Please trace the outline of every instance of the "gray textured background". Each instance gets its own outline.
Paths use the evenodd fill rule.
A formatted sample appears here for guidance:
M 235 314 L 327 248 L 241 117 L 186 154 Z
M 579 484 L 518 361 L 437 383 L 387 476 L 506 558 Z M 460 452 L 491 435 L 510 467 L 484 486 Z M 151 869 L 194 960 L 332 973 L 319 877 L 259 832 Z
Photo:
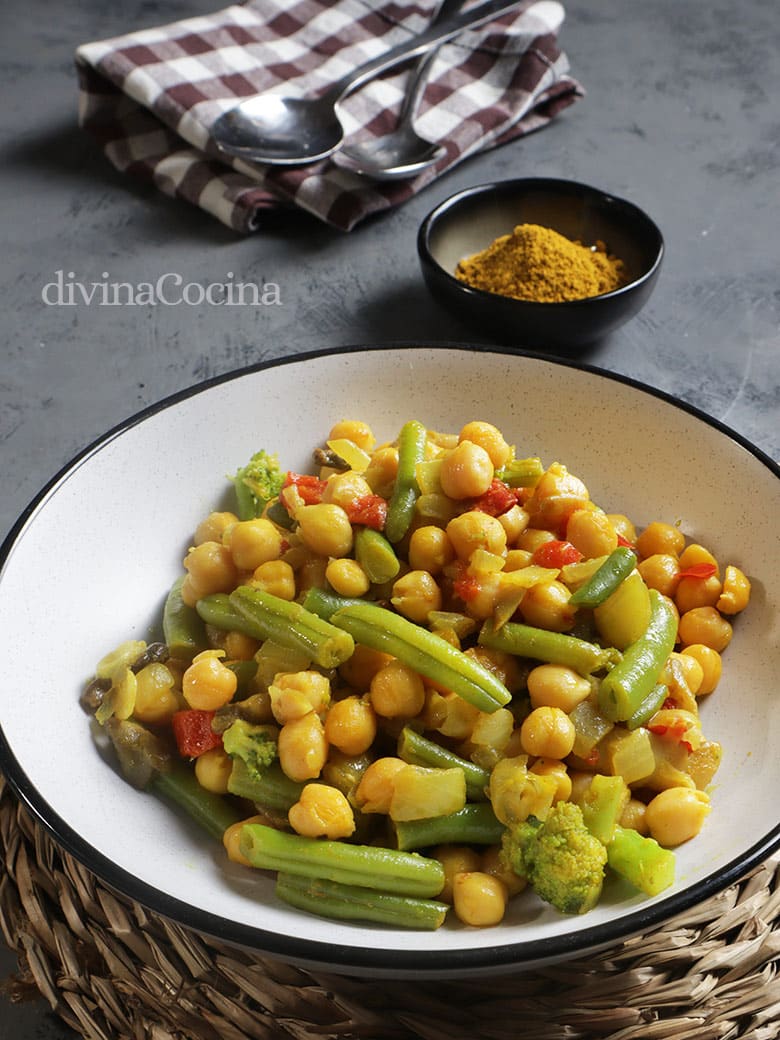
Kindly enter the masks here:
M 667 255 L 656 293 L 641 315 L 583 357 L 594 364 L 641 379 L 693 403 L 746 436 L 776 459 L 780 456 L 780 344 L 778 294 L 780 32 L 776 0 L 714 0 L 570 0 L 561 41 L 588 96 L 543 132 L 467 163 L 402 208 L 344 236 L 306 218 L 294 218 L 241 240 L 204 214 L 118 176 L 76 127 L 72 53 L 77 43 L 216 9 L 210 0 L 144 0 L 108 5 L 95 0 L 28 1 L 3 4 L 0 199 L 3 215 L 0 381 L 0 539 L 46 480 L 90 441 L 138 409 L 201 379 L 257 361 L 330 345 L 403 339 L 469 340 L 473 335 L 429 299 L 419 279 L 415 245 L 416 228 L 428 209 L 457 189 L 493 179 L 547 175 L 583 180 L 629 198 L 650 212 L 665 234 Z M 231 270 L 238 280 L 279 283 L 284 305 L 259 309 L 207 307 L 46 307 L 40 291 L 61 267 L 86 283 L 109 271 L 112 280 L 136 283 L 170 270 L 201 284 L 223 280 Z M 0 1036 L 15 1040 L 73 1037 L 41 1002 L 13 1006 L 0 991 Z M 15 957 L 0 944 L 0 982 L 15 970 Z

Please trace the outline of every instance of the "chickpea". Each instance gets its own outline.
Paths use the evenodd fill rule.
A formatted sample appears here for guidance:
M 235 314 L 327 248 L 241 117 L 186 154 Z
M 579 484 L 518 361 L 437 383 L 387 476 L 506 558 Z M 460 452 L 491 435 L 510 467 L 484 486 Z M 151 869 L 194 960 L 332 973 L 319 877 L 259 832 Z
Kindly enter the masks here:
M 413 570 L 404 575 L 393 584 L 391 602 L 398 612 L 407 618 L 418 623 L 426 622 L 429 612 L 441 610 L 442 601 L 441 591 L 432 575 L 424 570 Z
M 351 837 L 355 829 L 355 823 L 353 811 L 346 797 L 338 788 L 320 783 L 309 783 L 304 786 L 299 799 L 288 811 L 288 821 L 297 834 L 308 837 L 335 840 Z
M 235 523 L 227 536 L 228 547 L 236 567 L 244 571 L 253 571 L 262 564 L 280 558 L 282 551 L 282 535 L 272 522 L 263 518 L 259 518 Z
M 515 542 L 516 549 L 525 551 L 531 554 L 542 545 L 549 541 L 555 540 L 555 534 L 551 530 L 535 527 L 527 527 L 517 538 Z
M 618 546 L 618 540 L 617 535 L 607 515 L 598 509 L 575 509 L 569 518 L 566 529 L 566 537 L 583 555 L 587 559 L 609 554 Z
M 645 558 L 657 554 L 666 554 L 679 557 L 685 546 L 685 538 L 682 532 L 676 527 L 666 523 L 655 521 L 650 523 L 636 539 L 636 546 L 641 556 Z
M 414 530 L 410 537 L 408 555 L 409 564 L 413 569 L 426 571 L 435 576 L 439 574 L 455 557 L 455 552 L 451 542 L 445 530 L 435 525 L 425 525 Z
M 680 617 L 678 629 L 679 638 L 684 647 L 700 642 L 721 654 L 727 647 L 731 639 L 733 632 L 731 624 L 722 617 L 714 607 L 708 606 L 702 606 L 688 611 Z
M 515 504 L 499 516 L 498 519 L 505 531 L 507 544 L 513 544 L 528 526 L 530 522 L 530 517 L 527 511 L 517 504 Z
M 617 534 L 631 544 L 635 544 L 637 536 L 635 527 L 633 523 L 628 517 L 623 514 L 607 514 L 610 521 Z
M 352 471 L 337 473 L 329 478 L 323 491 L 322 500 L 324 502 L 338 505 L 346 509 L 358 499 L 372 494 L 372 490 L 365 478 L 361 475 Z
M 441 845 L 432 850 L 431 856 L 438 860 L 443 866 L 445 879 L 443 888 L 437 897 L 441 901 L 452 904 L 453 899 L 453 882 L 456 874 L 468 871 L 474 871 L 480 869 L 480 854 L 470 846 L 450 845 Z
M 549 466 L 535 486 L 532 497 L 534 508 L 545 499 L 565 497 L 572 500 L 577 499 L 584 501 L 589 500 L 589 493 L 585 484 L 562 464 L 555 462 Z
M 498 519 L 480 511 L 472 510 L 454 517 L 447 525 L 446 534 L 458 558 L 466 563 L 478 548 L 497 555 L 503 555 L 506 549 L 506 532 Z
M 394 658 L 374 675 L 370 687 L 370 700 L 375 712 L 385 718 L 412 718 L 422 712 L 425 702 L 425 689 L 422 678 L 408 666 Z
M 646 807 L 645 803 L 635 797 L 630 798 L 623 811 L 619 820 L 620 826 L 628 829 L 632 829 L 643 835 L 648 835 L 648 827 L 646 819 Z
M 713 575 L 712 577 L 704 578 L 684 577 L 680 579 L 676 592 L 673 598 L 680 614 L 684 613 L 697 607 L 710 606 L 714 607 L 720 597 L 722 586 L 718 577 Z
M 391 757 L 383 757 L 372 762 L 365 771 L 355 791 L 354 797 L 356 806 L 364 813 L 372 813 L 389 814 L 393 791 L 393 779 L 398 772 L 406 768 L 407 764 L 399 758 Z
M 222 795 L 228 794 L 228 783 L 232 769 L 232 758 L 220 747 L 215 747 L 198 756 L 195 762 L 194 770 L 196 778 L 201 787 L 211 792 Z
M 269 687 L 273 716 L 280 725 L 302 718 L 313 711 L 321 718 L 325 716 L 330 704 L 330 682 L 327 676 L 315 671 L 305 671 L 278 673 Z
M 234 524 L 238 522 L 238 517 L 233 513 L 228 511 L 216 512 L 211 513 L 197 526 L 194 536 L 194 545 L 197 546 L 207 541 L 222 542 L 225 532 Z
M 223 664 L 220 658 L 224 651 L 207 650 L 197 655 L 182 676 L 182 693 L 190 708 L 202 710 L 216 710 L 231 701 L 237 689 L 237 678 L 234 672 Z
M 331 428 L 327 440 L 347 439 L 351 441 L 364 451 L 371 452 L 375 444 L 375 438 L 370 426 L 363 421 L 342 419 Z
M 699 695 L 705 695 L 713 692 L 721 678 L 722 668 L 722 662 L 720 654 L 710 646 L 695 643 L 687 646 L 682 650 L 681 657 L 689 656 L 698 662 L 702 670 L 702 679 L 698 688 L 695 692 Z
M 181 593 L 188 605 L 193 605 L 198 599 L 213 593 L 233 591 L 238 581 L 238 572 L 229 550 L 221 544 L 214 541 L 207 541 L 191 549 L 185 558 L 183 564 L 188 573 L 185 582 L 189 594 L 185 596 L 184 588 Z
M 392 446 L 387 446 L 376 450 L 372 456 L 371 462 L 363 475 L 373 492 L 387 498 L 391 496 L 398 469 L 398 449 Z
M 547 629 L 551 631 L 564 632 L 569 631 L 574 625 L 576 617 L 576 608 L 569 606 L 570 590 L 558 580 L 535 585 L 528 589 L 520 605 L 520 610 L 526 622 L 530 625 Z
M 679 562 L 676 556 L 668 553 L 659 553 L 649 556 L 638 564 L 638 570 L 648 588 L 654 589 L 670 598 L 674 598 L 679 581 Z
M 681 570 L 703 563 L 713 565 L 716 569 L 716 573 L 719 577 L 719 570 L 717 560 L 711 552 L 701 545 L 697 543 L 690 543 L 679 556 Z
M 483 872 L 499 878 L 503 883 L 510 898 L 525 890 L 527 883 L 526 879 L 515 873 L 512 869 L 507 867 L 503 859 L 501 846 L 494 845 L 485 847 L 482 851 L 480 859 L 479 869 Z
M 240 841 L 242 828 L 247 824 L 262 823 L 266 823 L 267 819 L 262 815 L 257 815 L 238 821 L 230 826 L 224 831 L 222 841 L 227 854 L 230 861 L 238 863 L 244 866 L 251 866 L 250 861 L 240 852 Z
M 527 676 L 527 685 L 532 708 L 543 707 L 557 707 L 568 714 L 580 703 L 588 698 L 592 691 L 591 683 L 569 667 L 550 664 L 541 664 L 532 669 Z
M 358 562 L 350 558 L 341 558 L 329 561 L 325 571 L 325 576 L 335 592 L 342 596 L 349 597 L 359 597 L 365 594 L 370 588 L 370 582 L 365 572 Z
M 136 676 L 136 692 L 133 716 L 137 721 L 154 725 L 167 722 L 180 707 L 178 698 L 174 690 L 174 676 L 164 663 L 154 662 L 144 667 Z
M 710 802 L 705 792 L 686 787 L 671 787 L 659 793 L 648 803 L 645 813 L 645 819 L 650 836 L 663 846 L 672 847 L 677 846 L 696 836 L 701 830 L 704 822 L 710 811 Z
M 555 781 L 557 786 L 554 798 L 554 802 L 570 800 L 572 791 L 572 783 L 565 763 L 557 759 L 547 758 L 538 758 L 531 767 L 530 772 L 539 775 L 552 777 Z
M 225 632 L 221 645 L 225 651 L 227 659 L 235 661 L 250 661 L 261 646 L 259 641 L 241 632 L 235 631 Z
M 495 469 L 500 469 L 509 461 L 512 451 L 500 431 L 492 424 L 480 421 L 473 421 L 466 424 L 461 430 L 458 437 L 459 442 L 468 441 L 481 447 L 487 452 Z
M 376 737 L 377 729 L 376 715 L 372 705 L 368 699 L 354 695 L 350 695 L 332 704 L 325 720 L 325 735 L 329 744 L 348 756 L 356 756 L 364 753 L 371 747 Z
M 685 653 L 679 653 L 673 652 L 670 656 L 670 664 L 676 664 L 682 671 L 684 681 L 687 686 L 689 691 L 694 695 L 699 693 L 704 680 L 704 670 L 702 664 L 697 660 L 695 656 Z M 664 671 L 662 681 L 666 681 L 665 669 Z
M 751 592 L 751 583 L 743 571 L 732 565 L 728 565 L 726 569 L 722 593 L 715 605 L 720 612 L 730 615 L 738 613 L 744 609 L 748 604 Z
M 393 659 L 390 655 L 364 646 L 356 643 L 352 656 L 339 667 L 339 674 L 346 684 L 356 690 L 364 691 L 368 689 L 375 674 Z
M 295 516 L 303 542 L 314 552 L 327 557 L 346 557 L 352 549 L 353 537 L 352 527 L 346 512 L 340 506 L 330 503 L 320 503 L 302 507 Z
M 312 711 L 306 715 L 283 724 L 278 739 L 278 752 L 279 762 L 284 773 L 291 779 L 299 782 L 318 778 L 327 759 L 328 746 L 322 721 L 316 712 Z
M 453 880 L 453 908 L 458 919 L 465 924 L 477 927 L 487 927 L 499 924 L 503 919 L 505 913 L 508 894 L 503 882 L 496 876 L 477 871 L 457 873 Z
M 448 455 L 443 459 L 439 476 L 442 489 L 449 498 L 459 500 L 478 497 L 484 494 L 489 488 L 494 476 L 494 467 L 488 452 L 480 445 L 464 440 Z
M 284 560 L 279 559 L 265 562 L 255 569 L 252 580 L 253 585 L 269 593 L 287 601 L 292 601 L 296 595 L 296 582 L 295 573 L 290 563 Z
M 521 725 L 520 736 L 523 749 L 527 754 L 540 758 L 563 759 L 572 752 L 575 738 L 575 727 L 565 712 L 555 707 L 540 707 L 532 710 Z

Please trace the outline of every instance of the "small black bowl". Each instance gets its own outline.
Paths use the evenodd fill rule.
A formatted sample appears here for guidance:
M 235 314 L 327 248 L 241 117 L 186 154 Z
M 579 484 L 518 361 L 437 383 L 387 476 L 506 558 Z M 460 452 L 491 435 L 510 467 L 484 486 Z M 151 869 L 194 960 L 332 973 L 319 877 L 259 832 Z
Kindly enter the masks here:
M 663 236 L 653 221 L 634 204 L 578 182 L 544 178 L 526 178 L 481 185 L 460 191 L 440 204 L 425 218 L 419 230 L 417 244 L 423 275 L 431 293 L 443 306 L 480 331 L 490 333 L 501 342 L 566 352 L 576 351 L 594 343 L 632 318 L 642 308 L 655 286 L 664 250 Z M 602 240 L 608 252 L 622 260 L 628 283 L 613 291 L 587 299 L 558 303 L 524 301 L 472 288 L 453 276 L 458 261 L 484 249 L 498 237 L 525 223 L 549 227 L 571 240 L 590 245 Z

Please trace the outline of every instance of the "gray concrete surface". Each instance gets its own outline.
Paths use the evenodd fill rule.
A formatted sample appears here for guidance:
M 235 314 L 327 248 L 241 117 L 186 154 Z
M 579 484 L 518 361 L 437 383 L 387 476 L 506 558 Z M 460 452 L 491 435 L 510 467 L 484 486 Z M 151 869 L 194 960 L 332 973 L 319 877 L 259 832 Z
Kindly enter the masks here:
M 250 238 L 237 238 L 204 214 L 118 176 L 76 127 L 72 51 L 80 42 L 215 9 L 209 0 L 151 0 L 107 5 L 94 0 L 63 0 L 55 8 L 41 0 L 12 1 L 3 5 L 0 194 L 3 242 L 0 283 L 3 323 L 0 351 L 0 538 L 44 482 L 85 445 L 136 410 L 190 384 L 248 363 L 330 345 L 399 339 L 470 340 L 474 335 L 428 299 L 418 273 L 414 239 L 419 222 L 431 207 L 456 189 L 493 179 L 548 174 L 586 181 L 633 200 L 652 215 L 664 232 L 668 251 L 658 288 L 643 314 L 583 356 L 588 362 L 637 378 L 695 404 L 740 432 L 776 459 L 780 456 L 780 345 L 778 293 L 780 31 L 775 0 L 696 2 L 692 0 L 570 0 L 561 39 L 588 97 L 543 132 L 467 163 L 401 209 L 344 236 L 303 217 L 277 222 Z M 47 307 L 40 292 L 60 268 L 90 282 L 108 269 L 112 279 L 137 283 L 153 272 L 179 271 L 186 281 L 208 283 L 235 272 L 242 280 L 279 283 L 284 305 L 265 309 Z M 41 1001 L 16 1006 L 0 987 L 0 1036 L 9 1040 L 60 1040 L 71 1035 Z M 15 956 L 0 947 L 0 981 L 14 972 Z

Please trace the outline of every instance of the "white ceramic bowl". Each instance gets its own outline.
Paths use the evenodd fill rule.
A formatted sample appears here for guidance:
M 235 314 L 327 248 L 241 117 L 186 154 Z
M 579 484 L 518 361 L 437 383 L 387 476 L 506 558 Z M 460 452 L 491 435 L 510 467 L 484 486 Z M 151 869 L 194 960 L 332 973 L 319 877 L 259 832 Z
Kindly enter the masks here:
M 780 485 L 778 467 L 732 432 L 666 396 L 604 372 L 512 353 L 464 348 L 404 347 L 330 352 L 252 368 L 179 394 L 109 432 L 56 477 L 22 516 L 3 546 L 0 579 L 0 630 L 3 634 L 5 679 L 0 686 L 0 765 L 21 798 L 62 845 L 118 891 L 194 929 L 283 958 L 345 972 L 421 977 L 497 971 L 535 965 L 613 944 L 657 925 L 736 880 L 780 845 L 776 792 L 780 789 L 780 712 L 775 701 L 780 659 L 778 607 Z M 415 417 L 434 428 L 456 431 L 468 418 L 494 421 L 523 453 L 564 462 L 585 480 L 595 501 L 642 524 L 662 517 L 751 575 L 754 599 L 737 622 L 721 685 L 702 707 L 707 735 L 722 742 L 726 753 L 712 796 L 713 810 L 700 837 L 679 849 L 675 888 L 651 900 L 610 884 L 599 907 L 583 917 L 563 917 L 530 896 L 517 899 L 503 925 L 478 931 L 451 923 L 431 934 L 324 921 L 276 902 L 272 880 L 226 862 L 220 849 L 154 797 L 132 790 L 98 754 L 77 699 L 99 656 L 126 638 L 149 638 L 197 522 L 226 497 L 228 475 L 261 446 L 278 453 L 283 466 L 301 469 L 336 418 L 364 417 L 382 439 L 394 436 L 405 419 Z

